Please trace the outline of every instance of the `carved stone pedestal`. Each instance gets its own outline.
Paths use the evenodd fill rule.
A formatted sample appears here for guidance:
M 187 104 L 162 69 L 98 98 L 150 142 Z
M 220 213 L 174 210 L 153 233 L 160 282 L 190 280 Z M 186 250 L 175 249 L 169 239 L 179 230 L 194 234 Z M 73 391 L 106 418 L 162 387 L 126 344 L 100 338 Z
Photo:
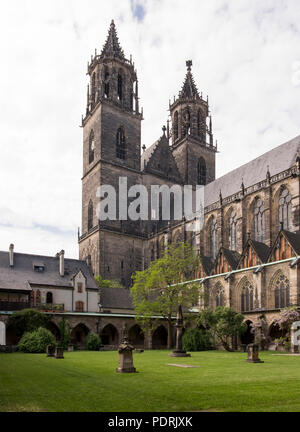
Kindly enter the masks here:
M 123 336 L 123 340 L 119 347 L 118 351 L 119 353 L 119 362 L 118 367 L 116 370 L 117 373 L 136 373 L 136 370 L 133 364 L 133 358 L 132 351 L 135 349 L 134 346 L 130 344 L 127 338 L 127 332 L 126 325 L 124 325 Z
M 51 344 L 49 345 L 47 345 L 46 352 L 47 357 L 54 357 L 55 351 L 55 345 Z
M 55 358 L 60 359 L 64 359 L 63 347 L 56 347 L 55 352 Z
M 257 344 L 249 344 L 247 348 L 248 350 L 248 359 L 246 359 L 247 362 L 258 363 L 264 363 L 264 362 L 260 360 L 258 356 L 259 352 L 259 345 Z

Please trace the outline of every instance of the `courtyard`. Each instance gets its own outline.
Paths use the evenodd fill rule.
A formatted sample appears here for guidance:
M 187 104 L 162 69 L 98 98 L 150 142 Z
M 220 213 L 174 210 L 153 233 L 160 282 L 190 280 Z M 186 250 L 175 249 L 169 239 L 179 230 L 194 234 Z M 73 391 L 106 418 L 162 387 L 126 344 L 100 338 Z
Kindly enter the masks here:
M 168 357 L 168 351 L 154 350 L 134 355 L 134 365 L 139 373 L 133 374 L 117 374 L 115 370 L 118 362 L 118 355 L 116 351 L 96 352 L 78 351 L 64 354 L 64 359 L 47 358 L 45 354 L 0 354 L 0 412 L 15 411 L 47 412 L 61 411 L 110 412 L 171 411 L 211 411 L 215 412 L 232 411 L 300 411 L 300 357 L 264 351 L 259 354 L 263 364 L 250 364 L 245 361 L 247 354 L 239 352 L 210 351 L 193 353 L 191 358 L 176 359 Z M 194 368 L 175 367 L 169 366 L 170 363 L 176 364 L 198 366 Z

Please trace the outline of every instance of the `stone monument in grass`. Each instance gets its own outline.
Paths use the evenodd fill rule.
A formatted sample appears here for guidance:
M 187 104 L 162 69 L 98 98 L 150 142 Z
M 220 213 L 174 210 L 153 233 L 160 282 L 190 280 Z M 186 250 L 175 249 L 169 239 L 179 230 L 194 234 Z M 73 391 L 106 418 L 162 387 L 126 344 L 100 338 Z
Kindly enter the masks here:
M 257 344 L 249 344 L 247 347 L 248 353 L 248 357 L 246 360 L 247 362 L 258 363 L 265 363 L 258 358 L 259 353 L 259 345 Z
M 133 373 L 137 372 L 133 364 L 133 357 L 132 353 L 134 349 L 135 349 L 133 345 L 129 343 L 128 338 L 128 334 L 126 324 L 124 324 L 122 341 L 118 348 L 119 356 L 119 364 L 117 369 L 116 370 L 117 373 Z
M 176 346 L 175 350 L 171 353 L 170 352 L 169 357 L 191 357 L 191 355 L 187 353 L 185 352 L 187 351 L 183 350 L 182 344 L 182 340 L 183 330 L 182 332 L 183 324 L 183 319 L 182 308 L 180 304 L 179 306 L 177 315 L 176 326 Z
M 51 344 L 47 345 L 46 351 L 47 357 L 54 357 L 55 351 L 55 346 L 54 344 Z
M 57 346 L 55 349 L 55 358 L 60 359 L 64 359 L 64 354 L 63 347 L 61 346 Z

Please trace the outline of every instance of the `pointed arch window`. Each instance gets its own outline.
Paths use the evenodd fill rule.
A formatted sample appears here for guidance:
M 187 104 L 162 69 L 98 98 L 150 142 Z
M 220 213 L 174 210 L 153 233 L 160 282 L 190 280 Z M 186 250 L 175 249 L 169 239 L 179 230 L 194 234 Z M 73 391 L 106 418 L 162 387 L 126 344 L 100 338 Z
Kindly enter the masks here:
M 121 72 L 119 72 L 118 75 L 117 91 L 118 95 L 118 99 L 121 101 L 123 98 L 123 76 Z
M 212 221 L 211 225 L 210 234 L 210 250 L 212 258 L 215 259 L 217 255 L 218 245 L 218 229 L 217 220 L 214 218 Z
M 205 124 L 201 110 L 199 109 L 197 113 L 197 131 L 198 135 L 203 142 L 204 136 L 204 122 Z
M 219 284 L 216 285 L 215 297 L 216 303 L 216 307 L 221 306 L 225 306 L 225 295 L 223 287 Z
M 183 117 L 183 136 L 186 136 L 190 134 L 191 119 L 190 118 L 190 111 L 188 107 L 187 107 L 184 112 Z
M 106 67 L 104 71 L 104 94 L 105 98 L 108 98 L 109 96 L 110 86 L 109 84 L 110 76 L 108 68 Z
M 91 164 L 94 160 L 95 142 L 94 131 L 92 130 L 89 137 L 89 164 Z
M 174 115 L 174 140 L 177 140 L 179 136 L 179 132 L 178 127 L 179 127 L 178 120 L 178 111 L 176 111 Z
M 232 212 L 229 219 L 229 242 L 230 248 L 232 251 L 236 251 L 237 245 L 237 217 L 235 211 L 232 211 Z
M 284 188 L 281 192 L 279 199 L 279 228 L 280 230 L 282 224 L 284 230 L 289 230 L 291 226 L 291 212 L 292 208 L 291 201 L 291 196 L 287 188 Z
M 201 157 L 198 162 L 198 170 L 197 177 L 198 185 L 205 185 L 206 183 L 206 173 L 207 173 L 205 160 L 203 159 L 205 158 Z
M 254 291 L 253 287 L 247 279 L 243 284 L 241 290 L 241 311 L 244 312 L 250 311 L 254 309 Z
M 126 156 L 126 150 L 125 133 L 123 127 L 120 127 L 117 132 L 116 141 L 116 154 L 117 158 L 124 160 L 125 160 Z
M 93 227 L 93 203 L 94 202 L 90 201 L 88 207 L 88 231 L 92 229 Z
M 254 237 L 256 241 L 264 243 L 265 233 L 265 209 L 264 204 L 261 199 L 258 198 L 255 203 L 254 210 Z
M 287 277 L 281 273 L 280 273 L 276 279 L 275 282 L 275 288 L 274 292 L 275 296 L 275 308 L 284 308 L 289 306 L 290 304 L 290 286 L 289 281 Z

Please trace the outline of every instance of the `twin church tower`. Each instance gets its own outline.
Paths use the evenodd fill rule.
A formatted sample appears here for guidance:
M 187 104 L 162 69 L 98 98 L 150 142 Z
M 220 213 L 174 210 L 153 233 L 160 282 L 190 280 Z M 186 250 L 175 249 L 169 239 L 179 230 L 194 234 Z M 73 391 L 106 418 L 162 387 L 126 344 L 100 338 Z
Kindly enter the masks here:
M 99 221 L 96 214 L 96 209 L 99 202 L 97 191 L 100 185 L 112 185 L 117 192 L 119 188 L 119 177 L 127 177 L 127 188 L 138 184 L 145 185 L 150 192 L 151 185 L 205 185 L 215 179 L 215 155 L 217 150 L 213 141 L 212 124 L 209 112 L 208 99 L 203 99 L 197 89 L 191 71 L 192 61 L 187 61 L 187 73 L 181 90 L 169 107 L 171 120 L 163 130 L 163 135 L 150 147 L 141 149 L 141 124 L 143 116 L 139 101 L 137 72 L 131 59 L 127 60 L 118 40 L 114 21 L 111 21 L 108 36 L 100 55 L 96 52 L 88 65 L 88 73 L 90 80 L 88 87 L 86 112 L 82 122 L 83 132 L 82 220 L 82 230 L 79 238 L 80 258 L 89 262 L 95 275 L 101 274 L 104 279 L 117 280 L 126 287 L 130 286 L 132 272 L 146 268 L 153 257 L 153 253 L 150 246 L 163 232 L 167 243 L 168 233 L 172 224 L 162 220 L 136 221 L 127 220 Z

